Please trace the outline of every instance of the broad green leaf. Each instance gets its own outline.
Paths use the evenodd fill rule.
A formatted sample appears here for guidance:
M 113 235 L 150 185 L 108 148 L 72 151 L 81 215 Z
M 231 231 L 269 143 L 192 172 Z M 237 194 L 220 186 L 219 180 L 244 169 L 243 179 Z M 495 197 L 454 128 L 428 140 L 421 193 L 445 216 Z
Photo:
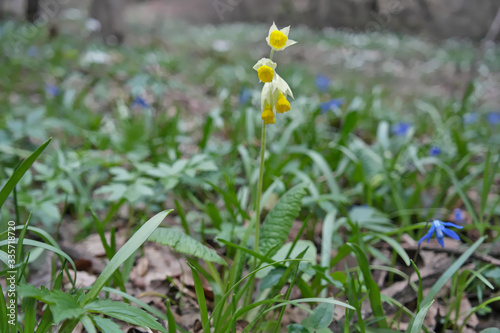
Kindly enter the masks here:
M 166 332 L 162 325 L 158 323 L 154 317 L 140 309 L 125 303 L 113 301 L 108 299 L 105 300 L 99 299 L 85 305 L 85 310 L 96 313 L 100 313 L 124 321 L 128 323 L 146 328 L 149 328 Z
M 55 323 L 58 323 L 64 320 L 69 319 L 78 319 L 86 312 L 85 309 L 81 308 L 77 301 L 69 294 L 59 290 L 53 290 L 49 294 L 42 297 L 42 301 L 49 304 L 53 317 Z
M 419 333 L 421 332 L 423 323 L 427 313 L 434 301 L 432 300 L 431 302 L 422 307 L 416 316 L 411 327 L 411 329 L 410 333 Z
M 115 270 L 141 246 L 154 231 L 164 219 L 172 210 L 168 210 L 157 214 L 145 223 L 141 227 L 123 246 L 113 257 L 103 271 L 99 276 L 92 287 L 83 299 L 82 304 L 84 305 L 95 299 L 107 281 L 113 274 Z
M 282 246 L 286 240 L 291 228 L 293 221 L 298 215 L 300 211 L 302 199 L 306 193 L 306 188 L 302 185 L 297 185 L 284 194 L 273 208 L 267 215 L 260 232 L 259 247 L 259 252 L 265 254 L 273 248 L 276 248 L 268 256 L 272 256 L 276 253 L 278 248 Z
M 9 195 L 19 181 L 48 145 L 52 139 L 52 137 L 34 151 L 13 173 L 7 182 L 0 191 L 0 208 L 1 208 Z
M 171 246 L 177 252 L 197 257 L 207 261 L 216 262 L 223 265 L 227 265 L 223 259 L 217 255 L 216 251 L 210 249 L 190 236 L 178 230 L 169 228 L 158 228 L 148 239 L 149 241 L 153 241 L 163 245 Z
M 263 278 L 261 282 L 260 289 L 262 291 L 268 288 L 275 286 L 280 280 L 286 269 L 282 267 L 280 267 L 272 270 Z
M 309 317 L 309 323 L 315 330 L 328 327 L 333 320 L 334 312 L 334 304 L 328 303 L 322 303 L 318 306 L 317 306 Z
M 423 309 L 427 304 L 431 303 L 436 296 L 438 292 L 440 292 L 446 283 L 452 279 L 452 277 L 465 262 L 475 251 L 484 240 L 485 238 L 484 236 L 479 239 L 465 252 L 446 270 L 436 282 L 428 293 L 422 301 L 421 305 Z

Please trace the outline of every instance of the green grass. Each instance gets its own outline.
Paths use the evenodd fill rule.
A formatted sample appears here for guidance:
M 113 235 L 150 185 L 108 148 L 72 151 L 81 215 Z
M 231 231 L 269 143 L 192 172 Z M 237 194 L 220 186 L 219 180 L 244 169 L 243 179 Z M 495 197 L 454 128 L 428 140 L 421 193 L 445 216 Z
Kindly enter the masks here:
M 10 47 L 21 26 L 10 22 L 0 25 L 0 106 L 0 202 L 7 198 L 0 211 L 2 262 L 7 261 L 7 222 L 15 219 L 19 227 L 31 217 L 17 260 L 20 305 L 19 328 L 68 332 L 80 321 L 88 331 L 116 332 L 116 321 L 136 316 L 135 325 L 160 328 L 152 316 L 168 321 L 169 330 L 176 326 L 170 308 L 176 305 L 169 299 L 166 314 L 134 300 L 125 287 L 133 260 L 141 254 L 140 247 L 159 224 L 170 208 L 178 229 L 166 228 L 151 239 L 183 253 L 191 268 L 199 301 L 204 299 L 200 276 L 209 282 L 214 292 L 214 308 L 199 307 L 203 331 L 234 332 L 238 319 L 247 319 L 249 331 L 279 331 L 285 305 L 304 307 L 311 314 L 288 327 L 288 332 L 330 332 L 330 324 L 345 332 L 400 331 L 400 322 L 411 322 L 407 332 L 430 331 L 423 319 L 437 297 L 446 304 L 446 329 L 460 329 L 455 313 L 491 312 L 488 298 L 500 289 L 498 274 L 494 267 L 471 257 L 481 242 L 495 244 L 500 230 L 500 205 L 498 167 L 500 159 L 500 124 L 488 124 L 487 115 L 500 107 L 491 89 L 500 76 L 500 49 L 494 47 L 486 55 L 483 67 L 489 76 L 478 76 L 475 93 L 463 100 L 464 82 L 476 49 L 466 41 L 448 41 L 435 45 L 414 37 L 375 33 L 366 35 L 328 29 L 318 32 L 292 26 L 291 37 L 300 43 L 276 55 L 279 74 L 287 80 L 295 95 L 291 111 L 279 116 L 268 129 L 261 209 L 266 218 L 259 239 L 267 245 L 254 248 L 253 229 L 243 228 L 253 218 L 259 174 L 260 88 L 252 65 L 268 53 L 265 26 L 240 24 L 201 28 L 178 22 L 165 24 L 156 34 L 132 34 L 127 45 L 114 48 L 62 35 L 51 41 L 42 29 L 36 37 Z M 419 240 L 429 218 L 455 222 L 465 227 L 458 234 L 467 249 L 428 292 L 418 280 L 411 282 L 417 303 L 409 306 L 403 299 L 389 299 L 381 292 L 392 280 L 411 275 L 410 254 L 400 243 L 404 235 Z M 68 222 L 76 223 L 80 239 L 98 231 L 111 264 L 89 291 L 62 288 L 62 275 L 73 264 L 57 245 L 58 234 Z M 39 289 L 29 285 L 29 264 L 38 249 L 59 254 L 46 288 Z M 117 251 L 114 237 L 108 245 L 103 233 L 110 229 L 115 236 L 116 221 L 125 219 L 131 242 Z M 319 103 L 342 97 L 344 104 L 323 114 Z M 120 292 L 124 302 L 97 299 L 100 290 Z M 327 91 L 322 92 L 314 85 L 317 73 L 332 79 Z M 395 135 L 391 127 L 400 122 L 412 123 L 405 135 Z M 464 294 L 474 302 L 472 309 L 463 309 L 455 296 Z M 292 233 L 293 243 L 285 243 L 294 221 L 304 222 L 299 233 Z M 378 285 L 372 276 L 381 271 L 390 271 L 384 285 Z M 362 267 L 342 267 L 338 263 L 348 255 Z M 85 63 L 89 55 L 107 58 L 107 64 Z M 455 281 L 448 294 L 436 296 L 447 280 Z M 285 223 L 278 223 L 285 217 L 271 207 L 291 207 Z M 307 189 L 298 199 L 290 200 L 296 184 Z M 151 107 L 133 106 L 134 96 L 142 96 Z M 249 101 L 238 100 L 243 88 L 252 91 Z M 455 221 L 454 209 L 462 209 L 466 220 Z M 344 307 L 342 318 L 332 316 L 334 306 Z M 41 318 L 33 300 L 47 305 Z M 56 96 L 48 92 L 47 84 L 59 87 Z M 396 316 L 386 314 L 388 305 L 399 310 Z M 474 269 L 461 270 L 465 261 L 472 262 Z M 384 246 L 393 253 L 389 259 L 380 251 Z M 431 157 L 429 150 L 439 146 L 440 154 Z M 478 118 L 472 123 L 463 120 L 473 113 Z M 283 237 L 269 239 L 270 232 L 276 231 Z M 267 288 L 253 288 L 255 279 Z M 309 254 L 319 252 L 320 264 Z M 423 268 L 421 260 L 416 262 L 417 273 Z M 316 240 L 320 225 L 323 242 Z M 279 253 L 280 247 L 289 247 L 288 253 Z M 127 305 L 131 300 L 144 310 Z M 0 304 L 0 316 L 8 310 Z M 178 240 L 194 245 L 182 247 Z M 372 264 L 374 257 L 384 264 Z M 5 264 L 0 277 L 8 273 Z M 216 246 L 217 253 L 205 245 Z

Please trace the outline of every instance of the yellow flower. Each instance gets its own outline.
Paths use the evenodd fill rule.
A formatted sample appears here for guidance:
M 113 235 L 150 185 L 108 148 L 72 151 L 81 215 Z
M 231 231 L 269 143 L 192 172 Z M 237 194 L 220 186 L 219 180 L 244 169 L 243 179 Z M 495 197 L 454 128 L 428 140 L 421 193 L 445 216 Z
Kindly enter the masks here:
M 261 81 L 266 83 L 272 81 L 274 75 L 274 71 L 271 67 L 264 65 L 259 68 L 257 72 L 258 72 L 258 76 Z
M 266 105 L 270 105 L 278 107 L 278 102 L 280 102 L 280 95 L 284 98 L 286 102 L 289 105 L 288 101 L 286 101 L 286 95 L 290 95 L 293 99 L 293 94 L 291 90 L 286 81 L 281 78 L 276 72 L 274 79 L 269 83 L 265 83 L 262 89 L 261 96 L 261 109 L 264 109 Z M 284 110 L 285 104 L 281 99 L 281 105 L 283 112 L 290 110 Z
M 276 103 L 276 110 L 278 113 L 282 113 L 286 112 L 290 110 L 290 104 L 284 95 L 280 92 Z
M 290 26 L 284 28 L 280 30 L 278 30 L 274 22 L 269 31 L 268 36 L 265 38 L 268 44 L 273 50 L 280 51 L 296 43 L 297 42 L 287 38 L 290 30 Z
M 277 66 L 277 64 L 271 60 L 267 58 L 261 58 L 253 67 L 253 69 L 257 71 L 260 81 L 267 83 L 272 81 L 274 78 L 275 70 Z
M 274 124 L 275 122 L 275 116 L 273 111 L 272 110 L 271 106 L 267 105 L 263 112 L 262 113 L 261 117 L 264 121 L 265 124 Z

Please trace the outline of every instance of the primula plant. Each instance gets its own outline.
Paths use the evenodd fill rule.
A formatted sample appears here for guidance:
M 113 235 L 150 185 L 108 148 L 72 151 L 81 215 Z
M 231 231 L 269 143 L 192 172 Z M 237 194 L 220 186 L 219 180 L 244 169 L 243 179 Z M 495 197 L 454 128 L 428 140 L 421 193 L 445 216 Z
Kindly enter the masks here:
M 22 27 L 0 21 L 0 46 L 4 51 L 0 72 L 0 229 L 0 333 L 7 332 L 143 332 L 290 333 L 374 332 L 394 333 L 493 332 L 500 299 L 500 261 L 495 250 L 499 232 L 500 105 L 486 106 L 474 94 L 455 101 L 462 78 L 474 46 L 459 41 L 433 45 L 417 38 L 383 33 L 369 34 L 338 31 L 243 24 L 197 27 L 174 21 L 163 22 L 165 33 L 120 47 L 81 43 L 72 36 L 51 37 L 47 31 L 13 50 L 11 44 Z M 489 49 L 480 73 L 499 73 L 500 49 Z M 429 89 L 429 82 L 447 87 L 451 96 L 439 98 L 440 89 Z M 458 64 L 458 77 L 439 63 Z

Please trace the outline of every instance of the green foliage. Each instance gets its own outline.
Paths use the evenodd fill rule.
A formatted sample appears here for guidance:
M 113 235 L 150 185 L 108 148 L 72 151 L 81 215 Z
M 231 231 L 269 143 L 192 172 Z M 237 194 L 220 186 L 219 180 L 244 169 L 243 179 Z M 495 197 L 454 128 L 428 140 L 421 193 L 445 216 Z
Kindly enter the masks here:
M 160 244 L 170 246 L 177 252 L 193 256 L 207 261 L 214 262 L 224 265 L 227 265 L 225 261 L 213 250 L 208 248 L 193 238 L 176 229 L 164 228 L 157 228 L 154 232 L 148 239 L 148 240 L 156 242 Z
M 268 212 L 260 232 L 258 252 L 250 245 L 253 231 L 244 232 L 250 221 L 255 221 L 256 186 L 259 176 L 258 141 L 261 123 L 251 48 L 259 48 L 267 29 L 259 25 L 237 24 L 205 28 L 165 21 L 158 36 L 169 36 L 167 49 L 161 38 L 143 39 L 140 48 L 133 44 L 111 47 L 82 41 L 65 35 L 50 40 L 45 28 L 13 49 L 9 41 L 25 27 L 11 21 L 0 23 L 0 47 L 3 51 L 0 72 L 0 228 L 0 268 L 4 276 L 8 262 L 7 222 L 15 219 L 17 240 L 16 267 L 19 279 L 19 332 L 69 331 L 80 321 L 88 332 L 119 332 L 118 320 L 165 331 L 152 316 L 168 321 L 168 331 L 180 330 L 173 317 L 175 303 L 168 301 L 166 314 L 126 292 L 126 283 L 135 260 L 146 240 L 156 241 L 189 258 L 199 302 L 204 303 L 203 278 L 212 286 L 214 309 L 207 305 L 200 308 L 203 331 L 234 332 L 237 320 L 244 318 L 249 324 L 247 331 L 279 331 L 284 307 L 299 306 L 312 312 L 307 319 L 288 326 L 288 332 L 329 332 L 334 304 L 346 308 L 345 317 L 338 323 L 347 332 L 394 332 L 399 319 L 386 316 L 384 306 L 394 306 L 412 319 L 407 332 L 429 330 L 422 322 L 437 298 L 448 306 L 444 321 L 448 328 L 463 330 L 456 319 L 464 310 L 466 317 L 489 310 L 498 297 L 483 298 L 483 292 L 500 288 L 500 270 L 475 259 L 473 253 L 498 241 L 500 206 L 498 175 L 500 157 L 498 125 L 487 122 L 487 114 L 500 106 L 486 94 L 491 84 L 480 76 L 464 92 L 458 83 L 474 57 L 474 47 L 464 41 L 446 41 L 436 46 L 417 38 L 381 33 L 354 34 L 335 30 L 313 31 L 301 28 L 292 31 L 299 46 L 318 57 L 314 62 L 281 57 L 280 74 L 287 78 L 296 97 L 289 112 L 268 127 L 261 211 Z M 425 294 L 419 261 L 409 260 L 413 253 L 402 240 L 420 237 L 427 220 L 437 218 L 465 225 L 459 236 L 467 248 Z M 63 287 L 63 274 L 76 265 L 57 243 L 69 222 L 81 238 L 96 230 L 101 238 L 109 263 L 89 291 Z M 384 287 L 374 281 L 378 270 L 388 274 L 386 284 L 403 278 L 417 295 L 414 312 L 381 294 Z M 39 289 L 24 283 L 30 279 L 32 265 L 49 252 L 55 254 L 48 286 Z M 498 47 L 491 47 L 481 65 L 482 73 L 498 74 L 500 54 Z M 333 78 L 326 91 L 319 91 L 313 83 L 317 72 Z M 117 220 L 131 239 L 117 252 L 116 237 Z M 342 98 L 345 104 L 323 113 L 321 103 L 333 98 Z M 460 309 L 463 294 L 479 300 L 470 310 Z M 89 63 L 88 54 L 98 51 L 110 64 Z M 101 291 L 123 297 L 124 303 L 96 298 Z M 411 125 L 406 133 L 396 134 L 393 126 L 402 121 Z M 169 212 L 163 209 L 176 206 L 166 228 L 157 228 Z M 0 292 L 0 317 L 5 318 L 7 300 Z M 250 100 L 237 102 L 242 87 L 250 90 Z M 148 107 L 133 105 L 135 96 L 145 97 Z M 44 90 L 49 82 L 59 87 L 56 95 Z M 342 259 L 355 260 L 353 267 L 343 270 Z M 443 97 L 435 87 L 447 87 L 451 95 Z M 465 218 L 456 222 L 453 212 L 458 207 Z M 216 50 L 222 40 L 231 46 L 227 51 Z M 439 296 L 447 281 L 452 281 L 450 291 Z M 431 146 L 440 147 L 441 153 L 430 157 Z M 0 331 L 7 332 L 9 326 L 0 319 Z M 409 282 L 411 268 L 419 279 Z M 326 54 L 335 65 L 325 67 Z M 464 269 L 464 262 L 472 262 L 475 267 Z M 474 122 L 466 121 L 471 114 L 477 116 Z M 294 220 L 300 223 L 300 231 L 295 230 Z M 374 266 L 373 257 L 383 262 Z
M 259 240 L 259 252 L 265 254 L 268 256 L 273 256 L 284 243 L 290 231 L 293 222 L 300 212 L 301 204 L 302 199 L 306 193 L 306 188 L 302 185 L 297 185 L 282 196 L 273 208 L 268 214 L 262 225 L 261 232 L 261 236 Z

